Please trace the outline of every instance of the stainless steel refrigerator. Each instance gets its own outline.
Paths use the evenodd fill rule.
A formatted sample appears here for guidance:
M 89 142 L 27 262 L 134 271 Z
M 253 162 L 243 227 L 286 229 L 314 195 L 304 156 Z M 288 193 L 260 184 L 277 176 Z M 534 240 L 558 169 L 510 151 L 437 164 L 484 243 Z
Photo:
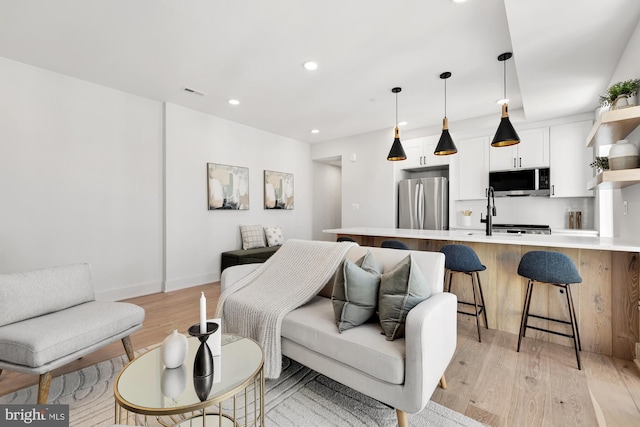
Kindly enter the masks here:
M 447 230 L 449 228 L 448 217 L 448 181 L 446 177 L 434 177 L 432 178 L 425 178 L 401 180 L 398 184 L 398 228 L 409 229 Z

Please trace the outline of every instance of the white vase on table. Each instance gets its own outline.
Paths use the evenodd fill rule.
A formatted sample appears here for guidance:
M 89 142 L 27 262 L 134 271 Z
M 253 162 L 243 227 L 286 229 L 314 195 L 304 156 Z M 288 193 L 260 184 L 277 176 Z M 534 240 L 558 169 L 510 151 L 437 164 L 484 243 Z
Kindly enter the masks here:
M 175 328 L 171 335 L 165 338 L 162 344 L 161 349 L 162 359 L 165 366 L 170 369 L 177 368 L 183 364 L 186 357 L 188 346 L 187 337 L 184 335 L 179 333 Z

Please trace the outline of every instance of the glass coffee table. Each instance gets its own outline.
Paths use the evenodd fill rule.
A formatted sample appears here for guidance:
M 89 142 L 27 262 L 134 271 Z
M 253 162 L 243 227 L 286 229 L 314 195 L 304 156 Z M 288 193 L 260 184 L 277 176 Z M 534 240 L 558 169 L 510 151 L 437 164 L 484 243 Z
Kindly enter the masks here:
M 202 401 L 198 396 L 199 383 L 193 378 L 193 362 L 200 343 L 196 338 L 188 338 L 189 349 L 185 362 L 181 367 L 170 369 L 164 367 L 159 346 L 138 357 L 125 366 L 116 379 L 114 386 L 115 406 L 115 422 L 121 424 L 173 426 L 195 426 L 264 427 L 264 397 L 263 352 L 259 345 L 251 339 L 229 334 L 222 334 L 221 356 L 214 356 L 215 373 L 213 383 L 207 397 Z

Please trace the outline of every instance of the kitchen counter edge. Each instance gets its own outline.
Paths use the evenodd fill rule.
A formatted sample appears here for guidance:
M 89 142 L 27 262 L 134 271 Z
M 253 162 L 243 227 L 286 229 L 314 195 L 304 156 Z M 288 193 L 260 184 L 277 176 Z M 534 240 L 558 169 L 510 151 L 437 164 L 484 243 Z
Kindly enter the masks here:
M 332 229 L 323 230 L 324 233 L 347 235 L 359 235 L 379 237 L 437 240 L 484 243 L 547 247 L 570 248 L 630 252 L 640 252 L 640 241 L 633 241 L 629 239 L 615 237 L 611 238 L 607 237 L 560 235 L 547 235 L 527 234 L 519 235 L 497 234 L 486 236 L 484 231 L 470 230 L 425 230 L 363 227 Z

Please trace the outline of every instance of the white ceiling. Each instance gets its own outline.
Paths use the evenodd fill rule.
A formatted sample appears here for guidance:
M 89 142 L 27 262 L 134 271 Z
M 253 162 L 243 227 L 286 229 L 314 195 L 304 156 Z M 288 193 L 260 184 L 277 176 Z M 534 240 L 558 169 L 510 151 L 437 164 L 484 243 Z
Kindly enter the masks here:
M 174 103 L 297 140 L 316 142 L 394 127 L 396 102 L 390 88 L 402 86 L 399 98 L 400 120 L 408 120 L 407 130 L 440 124 L 444 113 L 444 86 L 438 75 L 447 70 L 453 74 L 447 83 L 447 114 L 452 124 L 459 120 L 499 113 L 500 107 L 495 102 L 503 93 L 503 64 L 496 59 L 501 52 L 514 51 L 514 56 L 507 64 L 507 92 L 512 110 L 523 108 L 527 119 L 539 120 L 594 110 L 640 17 L 640 0 L 471 0 L 461 4 L 446 0 L 272 0 L 268 1 L 250 0 L 0 0 L 0 56 L 152 99 Z M 301 64 L 311 58 L 320 64 L 315 72 L 306 71 Z M 183 91 L 184 86 L 206 93 L 201 97 Z M 233 97 L 242 103 L 233 107 L 226 102 Z M 317 127 L 319 135 L 308 132 Z

